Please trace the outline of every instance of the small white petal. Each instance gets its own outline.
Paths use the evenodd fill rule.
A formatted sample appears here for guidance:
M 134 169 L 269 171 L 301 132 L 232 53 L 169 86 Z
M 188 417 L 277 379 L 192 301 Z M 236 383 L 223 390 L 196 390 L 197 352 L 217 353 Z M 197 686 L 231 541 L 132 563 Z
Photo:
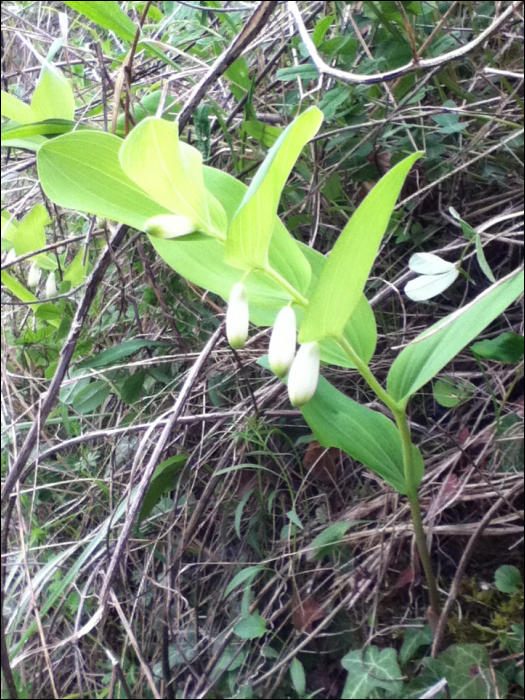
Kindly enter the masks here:
M 28 279 L 27 283 L 30 288 L 37 288 L 42 272 L 40 268 L 38 267 L 36 263 L 32 263 L 29 270 L 28 275 Z
M 413 272 L 424 275 L 433 275 L 444 274 L 456 268 L 456 264 L 446 261 L 437 255 L 430 253 L 417 253 L 410 257 L 408 265 Z
M 226 332 L 228 340 L 232 348 L 237 349 L 242 348 L 245 343 L 248 336 L 249 326 L 249 310 L 247 298 L 247 291 L 244 283 L 238 283 L 231 289 L 226 317 Z
M 197 227 L 188 217 L 176 215 L 159 215 L 148 220 L 145 225 L 144 230 L 149 234 L 159 238 L 170 239 L 187 235 L 196 231 Z
M 17 258 L 17 256 L 16 252 L 14 248 L 11 248 L 8 252 L 4 260 L 4 265 L 9 265 L 14 262 Z
M 45 295 L 47 299 L 57 296 L 58 292 L 56 281 L 56 277 L 55 272 L 50 272 L 46 280 Z
M 440 294 L 453 284 L 459 274 L 458 270 L 455 268 L 443 274 L 435 275 L 423 275 L 408 282 L 405 287 L 405 293 L 412 301 L 424 301 Z
M 277 377 L 284 377 L 290 368 L 294 358 L 296 345 L 296 320 L 294 311 L 289 305 L 280 310 L 277 316 L 272 333 L 269 346 L 269 363 L 272 370 Z
M 309 401 L 314 395 L 316 391 L 319 377 L 320 359 L 320 350 L 318 342 L 312 342 L 301 345 L 294 360 L 290 369 L 288 380 L 288 391 L 290 400 L 293 406 L 300 407 Z

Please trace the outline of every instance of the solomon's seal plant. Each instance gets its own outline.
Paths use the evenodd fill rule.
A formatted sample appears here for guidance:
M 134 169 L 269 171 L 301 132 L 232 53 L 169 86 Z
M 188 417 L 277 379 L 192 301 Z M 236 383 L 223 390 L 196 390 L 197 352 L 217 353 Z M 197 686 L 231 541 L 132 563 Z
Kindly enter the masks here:
M 224 172 L 204 165 L 199 151 L 180 140 L 177 125 L 156 117 L 142 120 L 125 139 L 96 130 L 75 131 L 47 141 L 37 149 L 38 172 L 45 194 L 56 204 L 125 223 L 148 233 L 151 244 L 168 265 L 191 282 L 222 297 L 228 303 L 227 336 L 233 347 L 241 348 L 247 338 L 249 321 L 258 326 L 274 326 L 270 350 L 270 366 L 277 375 L 284 378 L 289 367 L 288 384 L 292 404 L 299 406 L 317 440 L 325 447 L 336 446 L 374 471 L 409 499 L 417 542 L 428 585 L 431 609 L 437 614 L 441 605 L 425 537 L 417 491 L 423 475 L 423 461 L 419 448 L 412 444 L 406 410 L 411 397 L 437 374 L 523 291 L 523 272 L 519 270 L 482 291 L 473 301 L 433 325 L 400 351 L 390 367 L 385 387 L 368 367 L 376 346 L 376 324 L 372 310 L 363 292 L 382 239 L 407 174 L 422 152 L 405 155 L 373 188 L 346 224 L 328 258 L 293 239 L 276 214 L 284 185 L 305 144 L 318 132 L 324 115 L 315 107 L 299 115 L 280 135 L 248 187 Z M 319 362 L 355 369 L 388 409 L 389 416 L 351 400 L 319 375 Z M 408 287 L 414 298 L 430 298 L 432 291 L 445 289 L 457 276 L 456 265 L 425 257 L 412 262 L 413 270 L 429 278 Z M 293 361 L 297 320 L 299 351 Z

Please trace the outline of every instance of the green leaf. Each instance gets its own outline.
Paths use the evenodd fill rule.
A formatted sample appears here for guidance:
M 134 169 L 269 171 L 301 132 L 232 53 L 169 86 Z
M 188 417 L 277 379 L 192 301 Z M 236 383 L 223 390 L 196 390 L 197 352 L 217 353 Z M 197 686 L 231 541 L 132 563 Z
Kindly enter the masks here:
M 266 620 L 257 613 L 255 613 L 241 620 L 234 628 L 234 634 L 243 639 L 247 640 L 261 638 L 266 632 Z
M 300 698 L 305 697 L 306 689 L 306 676 L 303 664 L 299 660 L 296 656 L 292 661 L 290 668 L 290 674 L 292 682 L 293 687 L 296 692 Z
M 132 130 L 121 146 L 120 161 L 124 173 L 156 201 L 167 209 L 177 214 L 186 216 L 195 223 L 197 229 L 224 237 L 226 225 L 225 215 L 220 203 L 205 191 L 203 174 L 202 155 L 197 149 L 179 140 L 178 125 L 152 117 L 148 117 Z
M 523 271 L 504 279 L 491 286 L 467 305 L 446 317 L 422 333 L 408 346 L 403 349 L 394 362 L 389 372 L 387 383 L 387 388 L 392 398 L 402 404 L 407 402 L 410 397 L 437 374 L 469 343 L 487 326 L 505 310 L 523 291 Z
M 450 697 L 460 700 L 487 700 L 497 697 L 506 697 L 507 684 L 503 676 L 493 669 L 487 651 L 483 646 L 474 644 L 459 644 L 451 646 L 440 655 L 436 661 L 442 676 L 446 677 L 449 683 Z M 495 679 L 498 687 L 495 687 Z
M 435 382 L 433 389 L 434 397 L 437 403 L 446 408 L 453 408 L 457 406 L 463 401 L 471 396 L 476 387 L 471 382 L 448 379 L 440 379 Z
M 243 122 L 241 130 L 245 133 L 261 143 L 263 145 L 268 148 L 272 147 L 276 142 L 284 130 L 278 127 L 272 126 L 257 120 L 249 120 Z
M 164 461 L 156 468 L 151 480 L 150 484 L 146 492 L 140 512 L 137 521 L 139 525 L 150 515 L 159 499 L 165 494 L 173 490 L 176 486 L 180 470 L 185 466 L 188 456 L 179 454 Z
M 403 687 L 402 676 L 397 660 L 396 650 L 389 648 L 381 650 L 375 646 L 370 646 L 364 651 L 358 650 L 348 653 L 341 661 L 342 666 L 348 671 L 347 679 L 341 696 L 342 700 L 368 698 L 375 689 L 382 689 L 388 691 L 388 697 L 401 697 Z
M 472 352 L 481 357 L 488 359 L 510 364 L 515 363 L 522 359 L 524 355 L 524 337 L 513 332 L 505 332 L 491 340 L 483 340 L 471 346 Z
M 24 303 L 33 302 L 38 302 L 37 297 L 28 290 L 14 278 L 5 271 L 1 271 L 1 282 L 10 292 Z
M 50 222 L 47 210 L 43 205 L 35 205 L 19 224 L 13 239 L 14 247 L 18 257 L 39 250 L 46 246 L 46 240 L 44 226 Z
M 232 286 L 243 279 L 244 274 L 240 269 L 232 267 L 225 261 L 224 246 L 218 239 L 197 233 L 171 240 L 166 240 L 150 237 L 150 241 L 158 253 L 173 269 L 191 282 L 220 296 L 227 302 Z M 310 279 L 310 266 L 299 248 L 297 243 L 289 234 L 280 220 L 276 216 L 269 253 L 271 266 L 300 292 L 306 293 Z M 250 311 L 250 320 L 257 325 L 272 325 L 279 310 L 291 301 L 291 296 L 262 272 L 253 272 L 244 281 L 248 291 L 248 299 Z M 229 218 L 233 214 L 247 189 L 243 184 L 224 172 L 212 168 L 204 167 L 204 175 L 206 187 L 219 198 Z
M 266 569 L 266 567 L 259 565 L 258 565 L 245 568 L 238 572 L 230 582 L 224 591 L 223 598 L 227 598 L 232 591 L 244 584 L 250 585 L 254 579 L 258 574 Z
M 25 124 L 34 121 L 33 112 L 30 106 L 9 93 L 2 90 L 1 93 L 1 115 L 5 117 L 21 124 Z
M 313 106 L 294 120 L 285 130 L 272 147 L 246 192 L 241 203 L 230 224 L 226 244 L 226 259 L 231 264 L 246 270 L 258 269 L 265 270 L 268 266 L 268 250 L 274 226 L 281 194 L 287 179 L 305 144 L 317 133 L 323 118 L 322 112 Z
M 476 255 L 480 266 L 482 270 L 491 283 L 495 283 L 496 280 L 492 271 L 487 261 L 483 248 L 480 235 L 477 232 L 475 236 L 475 241 Z
M 63 277 L 63 281 L 69 281 L 74 288 L 82 284 L 86 276 L 88 264 L 83 265 L 84 249 L 81 248 L 71 263 L 66 267 Z
M 102 368 L 111 366 L 120 362 L 125 358 L 135 353 L 139 350 L 146 347 L 156 348 L 160 347 L 164 347 L 168 344 L 156 341 L 150 341 L 142 339 L 137 339 L 126 341 L 107 350 L 104 350 L 94 357 L 77 364 L 77 368 Z
M 422 629 L 407 629 L 404 634 L 403 643 L 399 655 L 399 662 L 403 665 L 414 658 L 421 647 L 428 647 L 432 644 L 433 638 L 432 632 L 429 625 L 425 625 Z
M 105 29 L 113 31 L 121 38 L 129 42 L 133 42 L 137 28 L 130 18 L 120 9 L 119 3 L 113 0 L 107 1 L 93 0 L 95 1 L 65 1 L 64 3 Z
M 43 69 L 39 82 L 36 87 L 31 101 L 32 121 L 39 122 L 50 119 L 62 119 L 71 121 L 74 119 L 75 105 L 73 93 L 71 87 L 58 68 L 49 64 Z
M 332 553 L 342 542 L 343 537 L 350 528 L 352 524 L 352 522 L 337 522 L 331 525 L 313 539 L 308 549 L 312 550 L 312 555 L 314 559 L 319 559 Z
M 496 570 L 495 577 L 495 586 L 500 591 L 512 595 L 520 585 L 522 581 L 520 572 L 515 566 L 507 565 L 503 565 Z
M 316 67 L 311 64 L 304 64 L 306 65 L 293 66 L 278 70 L 276 74 L 276 79 L 285 82 L 295 81 L 298 78 L 308 81 L 313 80 L 317 80 L 319 77 L 319 73 Z
M 155 116 L 163 93 L 163 90 L 157 90 L 140 98 L 138 102 L 133 101 L 131 109 L 136 125 L 149 116 Z M 162 118 L 172 121 L 179 109 L 177 100 L 168 96 L 164 104 Z M 120 136 L 124 136 L 126 118 L 126 114 L 122 114 L 117 118 L 116 130 L 116 134 Z
M 359 302 L 380 244 L 389 222 L 393 209 L 406 177 L 412 165 L 422 154 L 418 152 L 406 158 L 391 169 L 376 185 L 357 209 L 337 240 L 314 290 L 300 331 L 299 342 L 304 343 L 331 337 L 335 339 L 340 338 L 347 322 Z
M 48 120 L 30 123 L 13 125 L 11 121 L 2 125 L 1 134 L 1 142 L 13 139 L 19 139 L 39 135 L 56 135 L 70 132 L 75 126 L 75 122 L 62 119 L 46 119 Z
M 118 137 L 101 131 L 76 131 L 56 138 L 46 143 L 39 149 L 37 157 L 38 173 L 44 192 L 55 203 L 64 207 L 93 214 L 127 224 L 141 230 L 148 219 L 160 214 L 171 213 L 151 198 L 124 174 L 119 161 L 119 153 L 122 142 Z
M 354 401 L 340 392 L 321 376 L 315 396 L 301 408 L 301 412 L 312 430 L 317 441 L 324 447 L 336 447 L 346 452 L 352 457 L 370 468 L 400 493 L 406 494 L 402 449 L 399 433 L 394 423 L 384 415 Z M 420 483 L 423 473 L 423 462 L 418 449 L 414 446 L 414 457 L 416 473 L 416 485 Z
M 135 403 L 141 399 L 143 391 L 144 384 L 147 374 L 144 370 L 140 370 L 126 378 L 120 388 L 119 393 L 121 400 L 128 405 Z
M 81 414 L 87 414 L 93 412 L 102 405 L 109 395 L 110 391 L 110 385 L 102 380 L 91 382 L 91 383 L 76 394 L 72 404 L 75 411 Z
M 368 364 L 375 351 L 377 340 L 377 328 L 373 311 L 366 297 L 362 294 L 359 301 L 344 330 L 344 336 L 361 359 Z M 346 367 L 355 367 L 337 342 L 329 338 L 320 342 L 321 354 L 321 360 L 326 363 Z M 310 265 L 312 277 L 307 297 L 314 288 L 327 262 L 328 258 L 304 244 L 299 243 L 299 247 Z M 296 314 L 300 329 L 304 313 L 304 309 L 295 306 Z

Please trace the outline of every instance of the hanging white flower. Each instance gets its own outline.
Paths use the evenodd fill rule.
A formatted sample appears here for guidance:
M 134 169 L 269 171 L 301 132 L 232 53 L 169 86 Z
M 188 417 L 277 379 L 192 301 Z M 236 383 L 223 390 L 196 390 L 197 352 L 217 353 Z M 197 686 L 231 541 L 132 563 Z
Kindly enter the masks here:
M 318 342 L 312 342 L 301 345 L 291 366 L 288 379 L 288 392 L 290 400 L 293 406 L 300 407 L 309 401 L 314 395 L 316 391 L 319 377 L 320 359 L 320 350 Z
M 237 349 L 242 348 L 246 341 L 248 336 L 249 324 L 249 311 L 246 286 L 242 283 L 236 283 L 233 287 L 230 293 L 229 301 L 226 316 L 226 332 L 228 340 L 232 348 Z
M 41 277 L 42 271 L 35 262 L 31 264 L 29 269 L 27 282 L 29 287 L 33 289 L 37 287 Z
M 269 363 L 271 368 L 275 375 L 281 378 L 285 376 L 290 368 L 294 358 L 296 345 L 296 320 L 294 310 L 289 306 L 285 306 L 278 314 L 273 329 L 269 346 Z
M 170 239 L 187 235 L 196 231 L 197 228 L 193 221 L 186 216 L 165 214 L 157 216 L 149 219 L 144 226 L 144 230 L 149 234 L 159 238 Z
M 405 287 L 405 293 L 412 301 L 422 301 L 427 300 L 442 293 L 457 279 L 459 272 L 457 265 L 444 260 L 440 257 L 431 253 L 417 253 L 410 258 L 409 263 L 409 268 L 420 275 L 407 283 Z
M 51 271 L 46 280 L 45 293 L 46 298 L 49 299 L 53 297 L 57 296 L 58 292 L 56 281 L 56 276 L 54 271 Z
M 11 248 L 8 252 L 4 260 L 3 264 L 7 266 L 14 262 L 17 258 L 17 256 L 16 252 L 14 248 Z

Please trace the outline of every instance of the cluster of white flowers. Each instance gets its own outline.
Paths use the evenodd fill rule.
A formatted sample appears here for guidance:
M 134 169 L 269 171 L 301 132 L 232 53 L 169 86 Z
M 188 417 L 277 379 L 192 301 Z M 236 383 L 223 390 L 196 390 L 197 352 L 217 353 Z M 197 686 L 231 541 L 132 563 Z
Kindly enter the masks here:
M 293 406 L 300 407 L 309 401 L 315 394 L 319 378 L 320 358 L 320 348 L 317 342 L 306 343 L 301 345 L 296 355 L 296 319 L 294 311 L 290 306 L 286 306 L 278 313 L 272 332 L 269 348 L 269 363 L 272 370 L 279 378 L 284 378 L 288 373 L 288 391 L 290 400 Z M 229 343 L 235 349 L 242 348 L 247 339 L 249 327 L 249 313 L 247 291 L 244 283 L 236 283 L 232 289 L 230 294 L 226 318 L 226 332 Z

